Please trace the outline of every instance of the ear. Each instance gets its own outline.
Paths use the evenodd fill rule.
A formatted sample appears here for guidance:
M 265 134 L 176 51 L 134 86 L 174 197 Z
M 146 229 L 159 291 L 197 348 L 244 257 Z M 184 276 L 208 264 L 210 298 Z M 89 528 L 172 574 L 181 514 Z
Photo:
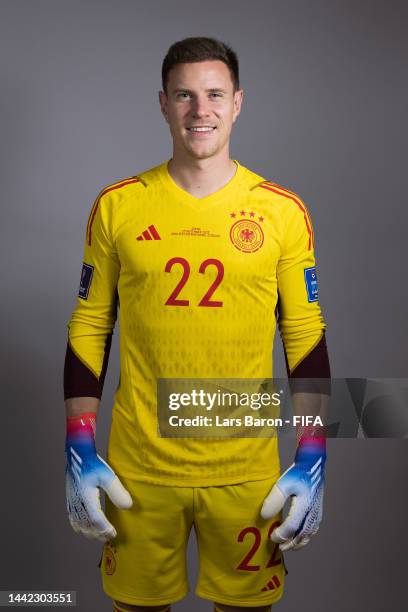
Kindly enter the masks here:
M 161 111 L 166 121 L 167 123 L 168 121 L 167 102 L 167 97 L 164 91 L 159 91 L 159 100 Z
M 239 89 L 234 93 L 233 112 L 233 122 L 235 122 L 240 113 L 243 100 L 244 93 L 243 89 Z

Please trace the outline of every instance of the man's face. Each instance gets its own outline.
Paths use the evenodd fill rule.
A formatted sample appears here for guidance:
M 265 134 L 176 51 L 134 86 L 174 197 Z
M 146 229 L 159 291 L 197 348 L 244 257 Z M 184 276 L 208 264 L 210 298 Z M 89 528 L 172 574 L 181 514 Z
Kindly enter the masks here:
M 233 84 L 229 69 L 225 63 L 219 60 L 177 64 L 170 71 L 168 77 L 167 94 L 160 92 L 160 103 L 163 114 L 169 125 L 173 140 L 175 153 L 186 154 L 195 159 L 206 159 L 229 150 L 229 142 L 232 126 L 239 114 L 243 95 L 243 91 L 239 90 L 234 93 Z

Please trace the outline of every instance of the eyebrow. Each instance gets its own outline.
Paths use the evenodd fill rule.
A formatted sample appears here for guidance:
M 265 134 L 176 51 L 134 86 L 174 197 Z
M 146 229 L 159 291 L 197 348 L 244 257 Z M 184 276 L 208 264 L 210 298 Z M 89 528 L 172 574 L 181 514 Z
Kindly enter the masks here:
M 213 87 L 215 88 L 210 88 L 205 91 L 207 92 L 218 92 L 229 93 L 224 88 L 220 87 Z M 194 93 L 193 91 L 188 89 L 189 88 L 183 88 L 181 87 L 174 90 L 173 89 L 173 93 L 185 92 L 188 93 Z

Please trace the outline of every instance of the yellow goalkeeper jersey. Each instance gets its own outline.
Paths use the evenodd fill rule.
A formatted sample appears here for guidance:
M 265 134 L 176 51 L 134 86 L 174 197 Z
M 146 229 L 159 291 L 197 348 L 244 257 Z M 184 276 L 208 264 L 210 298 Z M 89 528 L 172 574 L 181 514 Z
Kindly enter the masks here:
M 268 478 L 280 472 L 276 438 L 189 439 L 163 438 L 158 435 L 156 382 L 158 378 L 272 378 L 272 350 L 276 324 L 275 311 L 279 299 L 279 326 L 290 370 L 294 369 L 322 338 L 324 324 L 317 298 L 312 226 L 307 209 L 298 196 L 252 172 L 238 163 L 235 175 L 223 188 L 203 198 L 194 197 L 174 183 L 166 163 L 105 188 L 96 199 L 88 220 L 82 276 L 77 304 L 68 325 L 70 347 L 82 363 L 99 379 L 102 371 L 106 339 L 114 328 L 119 299 L 120 356 L 120 380 L 115 396 L 107 460 L 119 474 L 138 480 L 178 486 L 204 486 L 228 484 Z

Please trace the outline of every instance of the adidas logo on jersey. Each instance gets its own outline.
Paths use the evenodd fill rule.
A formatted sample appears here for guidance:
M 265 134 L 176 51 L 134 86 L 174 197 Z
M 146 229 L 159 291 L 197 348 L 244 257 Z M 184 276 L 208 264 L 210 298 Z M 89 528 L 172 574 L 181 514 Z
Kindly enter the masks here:
M 280 584 L 281 584 L 279 579 L 277 575 L 274 575 L 271 580 L 269 580 L 266 586 L 261 589 L 261 591 L 265 591 L 272 590 L 276 588 L 279 588 Z
M 136 240 L 140 241 L 147 240 L 161 240 L 161 238 L 158 232 L 153 224 L 152 224 L 138 236 L 137 236 Z

